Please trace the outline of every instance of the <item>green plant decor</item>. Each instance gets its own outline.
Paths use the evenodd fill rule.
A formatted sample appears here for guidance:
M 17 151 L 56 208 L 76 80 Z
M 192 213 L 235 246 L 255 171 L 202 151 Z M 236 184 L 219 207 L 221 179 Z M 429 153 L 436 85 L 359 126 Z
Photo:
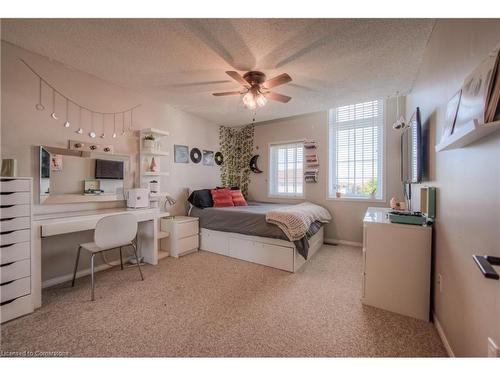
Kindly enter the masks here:
M 151 134 L 144 136 L 143 140 L 148 140 L 155 141 L 155 137 Z
M 248 191 L 248 186 L 250 182 L 250 160 L 252 156 L 254 135 L 254 126 L 250 125 L 242 128 L 232 128 L 220 126 L 219 131 L 220 150 L 224 157 L 224 162 L 221 166 L 220 172 L 221 184 L 228 187 L 237 186 L 240 188 L 244 196 L 247 197 Z

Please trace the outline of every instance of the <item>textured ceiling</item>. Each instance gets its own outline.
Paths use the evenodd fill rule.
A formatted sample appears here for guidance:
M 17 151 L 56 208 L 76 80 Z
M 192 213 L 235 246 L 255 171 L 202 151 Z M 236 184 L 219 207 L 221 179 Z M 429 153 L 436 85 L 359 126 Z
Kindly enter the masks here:
M 269 78 L 284 72 L 293 78 L 293 83 L 274 88 L 274 91 L 294 97 L 288 104 L 272 102 L 257 111 L 256 122 L 322 110 L 352 101 L 382 97 L 408 91 L 416 77 L 423 52 L 434 23 L 433 20 L 365 19 L 361 20 L 317 19 L 48 19 L 4 19 L 2 23 L 2 39 L 113 83 L 151 93 L 174 106 L 222 125 L 239 125 L 250 122 L 254 114 L 244 108 L 239 97 L 213 97 L 211 92 L 239 90 L 239 86 L 225 74 L 226 70 L 246 71 L 251 69 L 263 71 Z

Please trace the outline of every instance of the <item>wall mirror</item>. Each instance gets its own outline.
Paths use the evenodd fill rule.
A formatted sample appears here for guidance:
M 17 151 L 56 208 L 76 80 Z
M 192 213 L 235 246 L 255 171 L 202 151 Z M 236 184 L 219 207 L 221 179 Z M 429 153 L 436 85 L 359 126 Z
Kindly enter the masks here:
M 97 202 L 124 200 L 124 192 L 125 186 L 129 186 L 128 179 L 130 175 L 130 155 L 117 155 L 92 152 L 71 150 L 46 146 L 39 146 L 39 177 L 40 204 L 51 204 Z

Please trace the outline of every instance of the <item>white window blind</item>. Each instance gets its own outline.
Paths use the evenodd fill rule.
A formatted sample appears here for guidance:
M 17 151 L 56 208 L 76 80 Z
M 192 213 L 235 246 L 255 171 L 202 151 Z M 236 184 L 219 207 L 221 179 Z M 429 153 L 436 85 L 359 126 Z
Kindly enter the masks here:
M 303 164 L 304 154 L 302 141 L 297 143 L 277 144 L 270 145 L 269 154 L 270 155 L 269 162 L 269 195 L 273 196 L 296 197 L 303 197 Z
M 372 198 L 383 199 L 384 118 L 384 100 L 375 100 L 366 102 L 343 106 L 330 110 L 329 117 L 329 197 L 335 198 L 339 192 L 341 197 L 365 199 Z

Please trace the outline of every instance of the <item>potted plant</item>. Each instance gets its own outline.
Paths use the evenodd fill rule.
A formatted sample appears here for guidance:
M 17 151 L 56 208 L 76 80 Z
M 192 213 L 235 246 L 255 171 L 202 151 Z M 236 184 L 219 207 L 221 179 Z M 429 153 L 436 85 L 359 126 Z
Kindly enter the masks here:
M 154 150 L 155 142 L 155 137 L 151 134 L 147 135 L 143 138 L 143 147 L 148 150 L 152 151 Z

